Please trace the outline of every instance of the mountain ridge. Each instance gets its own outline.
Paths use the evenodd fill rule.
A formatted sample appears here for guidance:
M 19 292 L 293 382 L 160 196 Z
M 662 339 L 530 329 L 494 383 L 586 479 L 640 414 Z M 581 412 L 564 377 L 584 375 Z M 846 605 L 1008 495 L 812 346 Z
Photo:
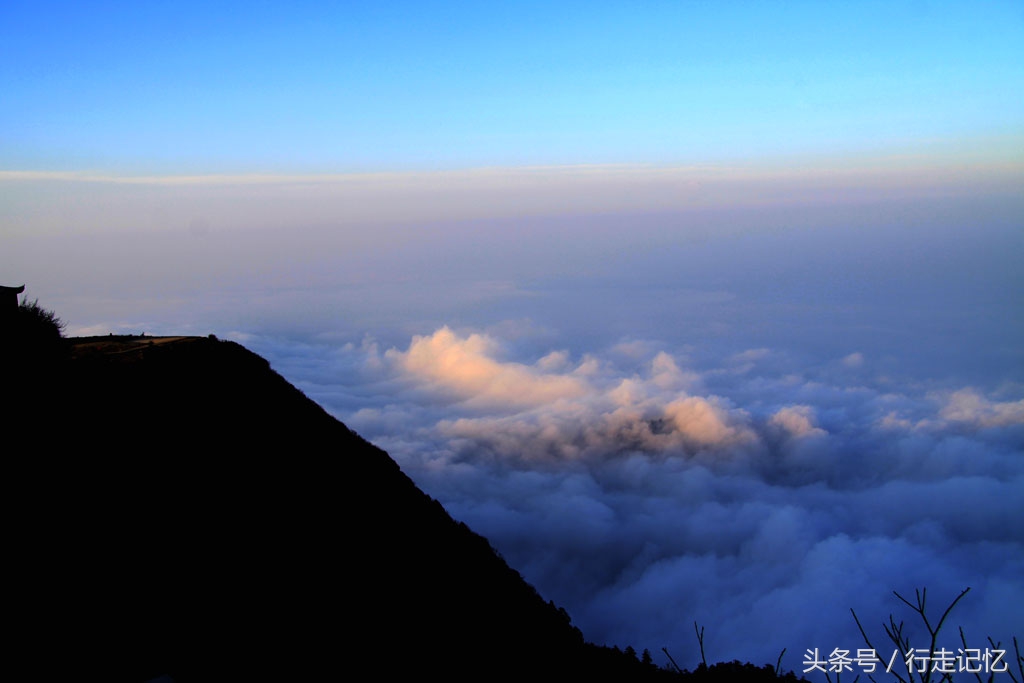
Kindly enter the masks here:
M 14 620 L 22 626 L 13 648 L 34 662 L 37 681 L 64 676 L 135 682 L 166 674 L 177 680 L 290 680 L 334 676 L 370 668 L 406 676 L 436 671 L 457 679 L 494 674 L 620 672 L 633 678 L 667 673 L 614 650 L 587 644 L 565 611 L 546 601 L 480 537 L 419 490 L 386 453 L 358 436 L 272 370 L 268 362 L 240 345 L 210 337 L 94 337 L 68 340 L 65 354 L 6 366 L 7 419 L 6 432 L 59 440 L 65 451 L 14 459 L 10 469 L 19 521 L 6 549 L 15 560 Z

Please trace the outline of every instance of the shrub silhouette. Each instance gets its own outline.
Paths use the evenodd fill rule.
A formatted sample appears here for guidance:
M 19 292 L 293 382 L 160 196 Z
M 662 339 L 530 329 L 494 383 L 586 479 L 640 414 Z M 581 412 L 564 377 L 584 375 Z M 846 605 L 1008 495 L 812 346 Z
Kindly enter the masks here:
M 30 302 L 26 298 L 20 303 L 14 321 L 12 332 L 26 343 L 53 345 L 63 338 L 66 325 L 54 312 L 40 306 L 37 299 Z
M 26 299 L 22 300 L 15 310 L 4 313 L 0 329 L 5 345 L 21 347 L 21 351 L 30 351 L 40 348 L 50 348 L 61 345 L 66 324 L 53 312 L 40 306 L 37 299 L 30 302 Z
M 38 300 L 30 301 L 23 299 L 17 308 L 7 311 L 0 322 L 0 381 L 4 387 L 3 398 L 0 402 L 0 411 L 5 420 L 30 419 L 45 423 L 45 416 L 63 392 L 61 387 L 70 357 L 69 345 L 63 336 L 65 324 L 55 313 L 39 305 Z

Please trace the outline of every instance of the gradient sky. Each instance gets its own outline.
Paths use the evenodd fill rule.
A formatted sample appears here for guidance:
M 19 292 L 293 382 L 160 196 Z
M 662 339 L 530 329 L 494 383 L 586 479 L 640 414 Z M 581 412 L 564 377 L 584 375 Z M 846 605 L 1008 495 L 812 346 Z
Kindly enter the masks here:
M 684 667 L 700 662 L 691 623 L 707 625 L 710 659 L 772 662 L 784 646 L 794 670 L 805 648 L 860 648 L 850 606 L 873 628 L 898 608 L 890 593 L 926 586 L 937 603 L 973 586 L 955 615 L 974 648 L 1024 631 L 1024 471 L 1024 6 L 1019 2 L 648 2 L 613 3 L 1 3 L 0 8 L 0 284 L 19 285 L 69 323 L 68 333 L 214 334 L 243 342 L 333 414 L 385 449 L 422 488 L 490 541 L 546 597 L 567 608 L 588 639 L 655 652 L 667 645 Z
M 0 163 L 4 169 L 95 170 L 118 173 L 337 172 L 591 163 L 684 164 L 812 155 L 833 157 L 954 146 L 977 147 L 1008 136 L 1016 141 L 1019 160 L 1024 100 L 1024 11 L 1019 2 L 653 2 L 470 3 L 438 2 L 353 3 L 103 3 L 5 2 L 0 11 Z

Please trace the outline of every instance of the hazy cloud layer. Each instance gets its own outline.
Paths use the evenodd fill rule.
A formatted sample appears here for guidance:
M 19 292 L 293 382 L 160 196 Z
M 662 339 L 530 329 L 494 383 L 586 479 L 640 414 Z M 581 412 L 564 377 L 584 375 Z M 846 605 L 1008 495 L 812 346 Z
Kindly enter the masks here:
M 664 645 L 690 667 L 698 661 L 692 621 L 706 625 L 708 657 L 771 662 L 787 647 L 786 667 L 801 668 L 803 650 L 864 647 L 848 609 L 854 607 L 881 644 L 883 618 L 892 611 L 917 627 L 890 593 L 927 586 L 935 609 L 969 585 L 973 591 L 953 615 L 974 644 L 1024 632 L 1024 468 L 1024 400 L 990 396 L 970 387 L 938 391 L 888 385 L 871 375 L 871 359 L 852 349 L 812 381 L 779 361 L 774 349 L 750 349 L 696 369 L 687 365 L 688 350 L 674 351 L 655 341 L 633 341 L 578 356 L 557 348 L 531 358 L 516 357 L 513 345 L 491 334 L 442 328 L 386 350 L 370 338 L 340 347 L 277 345 L 263 338 L 247 340 L 273 358 L 278 367 L 353 428 L 388 450 L 409 474 L 453 514 L 487 537 L 545 596 L 565 605 L 589 639 L 659 651 Z
M 1024 172 L 1019 159 L 1001 159 L 989 153 L 950 159 L 949 152 L 930 158 L 873 157 L 847 161 L 840 167 L 804 160 L 783 170 L 768 164 L 669 166 L 617 164 L 488 168 L 426 172 L 283 175 L 260 174 L 218 175 L 119 176 L 82 172 L 49 172 L 0 169 L 0 212 L 7 235 L 137 234 L 165 230 L 183 230 L 195 234 L 226 231 L 248 233 L 267 229 L 383 225 L 537 216 L 676 211 L 726 206 L 767 207 L 858 204 L 862 202 L 959 197 L 1011 193 L 1019 188 Z M 958 164 L 973 163 L 972 173 L 965 177 Z M 1008 140 L 998 149 L 1004 156 L 1016 141 Z

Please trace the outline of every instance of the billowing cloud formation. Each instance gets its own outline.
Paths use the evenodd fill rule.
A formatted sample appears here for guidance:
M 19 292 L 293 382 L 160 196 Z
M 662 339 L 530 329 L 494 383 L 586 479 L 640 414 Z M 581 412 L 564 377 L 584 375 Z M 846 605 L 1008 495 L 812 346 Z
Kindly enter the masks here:
M 415 336 L 407 352 L 391 350 L 385 354 L 408 373 L 441 390 L 450 392 L 453 396 L 469 405 L 499 408 L 537 406 L 581 395 L 587 391 L 583 381 L 571 376 L 547 372 L 543 369 L 558 361 L 550 355 L 540 360 L 535 368 L 516 363 L 501 363 L 490 356 L 496 345 L 490 338 L 475 333 L 462 340 L 446 327 L 427 337 Z
M 1024 399 L 1012 402 L 992 402 L 970 389 L 962 389 L 951 394 L 940 412 L 940 416 L 945 420 L 956 423 L 964 423 L 984 427 L 1003 427 L 1011 425 L 1024 423 Z
M 809 375 L 770 348 L 731 354 L 697 368 L 685 350 L 672 351 L 659 342 L 634 340 L 579 357 L 560 349 L 527 357 L 494 333 L 457 333 L 446 327 L 384 352 L 371 340 L 337 349 L 251 344 L 275 360 L 275 365 L 352 427 L 389 451 L 417 483 L 490 541 L 545 596 L 566 607 L 589 639 L 658 652 L 664 645 L 687 667 L 699 662 L 692 621 L 706 626 L 708 658 L 773 662 L 782 648 L 789 648 L 783 666 L 800 671 L 804 650 L 865 647 L 848 610 L 853 606 L 878 643 L 884 642 L 880 624 L 891 612 L 918 628 L 891 595 L 926 585 L 936 610 L 968 585 L 972 591 L 951 616 L 974 647 L 1024 634 L 1024 530 L 1016 520 L 1024 518 L 1024 402 L 964 387 L 926 391 L 871 375 L 871 364 L 843 357 Z M 949 629 L 949 648 L 960 646 L 955 628 Z
M 813 409 L 808 406 L 787 406 L 776 412 L 769 421 L 770 424 L 779 428 L 785 433 L 794 438 L 802 438 L 812 436 L 824 436 L 827 432 L 813 425 Z
M 644 373 L 622 378 L 602 370 L 601 363 L 591 357 L 572 365 L 564 352 L 551 352 L 532 365 L 497 360 L 500 345 L 490 336 L 476 334 L 460 337 L 446 327 L 429 336 L 415 336 L 406 352 L 392 349 L 383 354 L 395 370 L 418 383 L 420 388 L 460 401 L 466 409 L 486 409 L 487 415 L 438 421 L 437 432 L 466 445 L 475 452 L 485 448 L 503 461 L 518 459 L 600 457 L 627 452 L 666 453 L 672 451 L 693 453 L 757 444 L 758 438 L 749 425 L 749 417 L 718 397 L 689 396 L 683 388 L 694 383 L 694 376 L 683 372 L 671 356 L 660 351 L 645 366 Z

